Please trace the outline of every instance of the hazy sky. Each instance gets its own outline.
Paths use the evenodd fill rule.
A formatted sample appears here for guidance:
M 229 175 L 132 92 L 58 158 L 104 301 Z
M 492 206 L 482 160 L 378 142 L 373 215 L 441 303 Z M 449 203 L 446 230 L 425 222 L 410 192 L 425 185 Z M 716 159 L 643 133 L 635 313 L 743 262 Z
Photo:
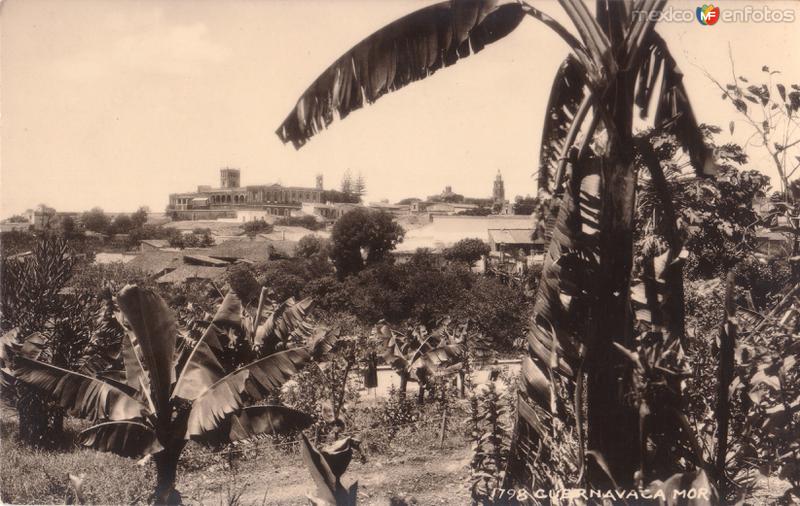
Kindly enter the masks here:
M 280 183 L 313 186 L 315 173 L 324 173 L 326 187 L 337 186 L 345 169 L 365 175 L 369 200 L 431 195 L 447 185 L 468 196 L 490 196 L 495 171 L 502 170 L 508 196 L 536 192 L 533 179 L 545 106 L 554 71 L 567 53 L 564 44 L 544 26 L 529 18 L 514 33 L 467 60 L 393 94 L 335 124 L 298 151 L 282 144 L 274 132 L 303 90 L 331 62 L 358 41 L 391 20 L 433 2 L 408 0 L 262 0 L 5 0 L 0 16 L 2 123 L 0 215 L 7 216 L 43 202 L 62 210 L 80 210 L 98 205 L 109 211 L 130 211 L 143 204 L 163 211 L 169 192 L 188 191 L 200 184 L 217 185 L 220 166 L 241 167 L 243 184 Z M 794 2 L 770 2 L 770 7 L 796 9 L 798 21 L 791 24 L 732 24 L 666 23 L 659 25 L 681 66 L 700 121 L 725 124 L 735 116 L 693 62 L 721 80 L 729 79 L 728 42 L 733 49 L 739 74 L 757 75 L 764 64 L 782 70 L 786 82 L 800 82 L 800 6 Z M 562 19 L 556 1 L 540 0 L 532 3 Z M 742 8 L 747 1 L 719 1 L 720 8 Z M 674 7 L 693 9 L 701 2 L 672 1 Z

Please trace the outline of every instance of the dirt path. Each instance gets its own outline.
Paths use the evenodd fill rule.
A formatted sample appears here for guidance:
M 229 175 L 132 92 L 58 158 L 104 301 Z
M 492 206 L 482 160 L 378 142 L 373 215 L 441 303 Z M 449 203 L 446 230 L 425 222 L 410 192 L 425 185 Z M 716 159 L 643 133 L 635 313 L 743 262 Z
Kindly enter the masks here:
M 402 497 L 410 504 L 428 505 L 441 504 L 469 504 L 469 464 L 472 454 L 469 448 L 464 447 L 389 457 L 378 457 L 363 463 L 354 460 L 343 479 L 346 485 L 357 479 L 359 483 L 359 504 L 370 505 L 387 505 L 391 497 Z M 289 457 L 277 464 L 273 458 L 251 461 L 240 468 L 234 478 L 228 471 L 198 473 L 180 487 L 184 492 L 195 489 L 186 502 L 208 504 L 231 504 L 230 497 L 241 492 L 238 504 L 251 505 L 308 505 L 306 494 L 314 489 L 311 477 L 298 458 Z

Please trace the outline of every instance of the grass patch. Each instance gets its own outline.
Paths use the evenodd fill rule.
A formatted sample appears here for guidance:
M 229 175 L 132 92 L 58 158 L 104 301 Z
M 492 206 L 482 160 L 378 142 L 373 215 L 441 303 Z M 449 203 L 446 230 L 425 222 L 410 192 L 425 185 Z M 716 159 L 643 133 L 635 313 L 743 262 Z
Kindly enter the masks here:
M 122 458 L 115 455 L 72 447 L 60 452 L 28 448 L 18 440 L 18 422 L 15 414 L 4 409 L 0 421 L 0 480 L 0 499 L 7 504 L 64 504 L 67 497 L 73 496 L 67 474 L 85 474 L 83 493 L 88 504 L 146 504 L 155 482 L 155 472 L 152 465 L 138 466 L 134 460 Z

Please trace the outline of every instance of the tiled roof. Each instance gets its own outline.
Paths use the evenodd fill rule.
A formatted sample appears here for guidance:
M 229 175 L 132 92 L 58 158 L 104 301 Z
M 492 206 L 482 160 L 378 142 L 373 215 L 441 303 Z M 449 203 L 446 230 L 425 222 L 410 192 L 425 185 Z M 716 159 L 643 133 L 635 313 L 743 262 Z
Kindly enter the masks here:
M 215 267 L 192 265 L 188 265 L 184 264 L 158 278 L 155 282 L 160 283 L 181 283 L 193 279 L 206 279 L 215 280 L 225 275 L 226 267 Z
M 489 229 L 488 232 L 489 236 L 495 243 L 508 244 L 534 244 L 542 241 L 535 241 L 532 239 L 533 229 Z

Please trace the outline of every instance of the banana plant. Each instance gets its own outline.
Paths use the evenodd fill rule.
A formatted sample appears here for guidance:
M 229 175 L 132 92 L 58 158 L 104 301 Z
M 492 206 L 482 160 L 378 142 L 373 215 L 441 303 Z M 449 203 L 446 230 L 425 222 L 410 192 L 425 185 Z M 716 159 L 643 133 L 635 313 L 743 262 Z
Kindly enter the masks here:
M 278 433 L 305 428 L 313 422 L 310 416 L 288 407 L 267 405 L 249 405 L 274 393 L 293 375 L 312 359 L 309 349 L 299 347 L 272 354 L 232 371 L 225 370 L 218 359 L 224 329 L 241 324 L 241 302 L 232 292 L 227 295 L 200 339 L 181 354 L 176 352 L 177 331 L 174 316 L 160 296 L 147 289 L 129 284 L 115 297 L 121 313 L 120 321 L 126 333 L 122 346 L 124 382 L 101 375 L 93 376 L 60 368 L 20 355 L 15 356 L 14 379 L 48 393 L 69 415 L 98 422 L 78 435 L 80 443 L 87 447 L 128 457 L 154 456 L 157 473 L 154 501 L 158 504 L 180 503 L 180 495 L 175 489 L 178 462 L 187 440 L 214 441 L 233 441 L 264 433 Z
M 689 102 L 681 71 L 654 27 L 667 0 L 596 0 L 593 13 L 583 0 L 558 0 L 572 25 L 572 30 L 524 0 L 451 0 L 424 7 L 374 32 L 336 60 L 307 88 L 276 132 L 279 137 L 298 148 L 337 119 L 453 64 L 512 33 L 525 19 L 535 19 L 550 28 L 565 44 L 566 57 L 555 76 L 545 114 L 539 158 L 538 193 L 550 202 L 546 217 L 548 244 L 528 339 L 529 356 L 549 383 L 558 375 L 571 384 L 586 376 L 587 455 L 602 456 L 604 467 L 589 461 L 587 480 L 596 488 L 613 489 L 615 480 L 621 487 L 633 487 L 638 464 L 639 416 L 630 398 L 632 366 L 613 344 L 631 348 L 634 340 L 634 321 L 630 305 L 630 289 L 633 276 L 633 228 L 638 170 L 635 116 L 648 127 L 674 135 L 699 175 L 712 176 L 717 168 Z M 509 471 L 510 484 L 528 486 L 533 480 L 529 472 L 539 455 L 529 451 L 510 460 L 522 463 Z M 518 415 L 517 432 L 536 438 L 536 423 Z M 664 179 L 659 163 L 646 167 L 655 180 Z M 668 190 L 659 195 L 666 216 L 671 196 Z M 537 448 L 539 442 L 532 440 L 513 448 Z M 520 402 L 535 403 L 522 387 Z M 669 287 L 678 291 L 679 276 L 675 276 Z M 532 48 L 533 59 L 540 48 Z
M 454 337 L 445 333 L 440 329 L 430 333 L 423 325 L 413 327 L 407 335 L 394 330 L 384 322 L 380 322 L 375 329 L 375 334 L 381 341 L 384 361 L 394 369 L 400 377 L 401 382 L 399 390 L 404 396 L 409 380 L 419 383 L 418 402 L 423 403 L 425 387 L 435 378 L 451 374 L 459 371 L 466 354 L 463 342 L 450 341 L 447 337 Z
M 358 481 L 346 488 L 341 481 L 341 477 L 346 470 L 352 458 L 354 449 L 359 450 L 361 441 L 350 437 L 345 438 L 321 449 L 317 448 L 309 442 L 305 435 L 301 435 L 301 446 L 302 457 L 311 474 L 316 487 L 316 493 L 307 495 L 312 505 L 323 506 L 353 506 L 357 503 Z

